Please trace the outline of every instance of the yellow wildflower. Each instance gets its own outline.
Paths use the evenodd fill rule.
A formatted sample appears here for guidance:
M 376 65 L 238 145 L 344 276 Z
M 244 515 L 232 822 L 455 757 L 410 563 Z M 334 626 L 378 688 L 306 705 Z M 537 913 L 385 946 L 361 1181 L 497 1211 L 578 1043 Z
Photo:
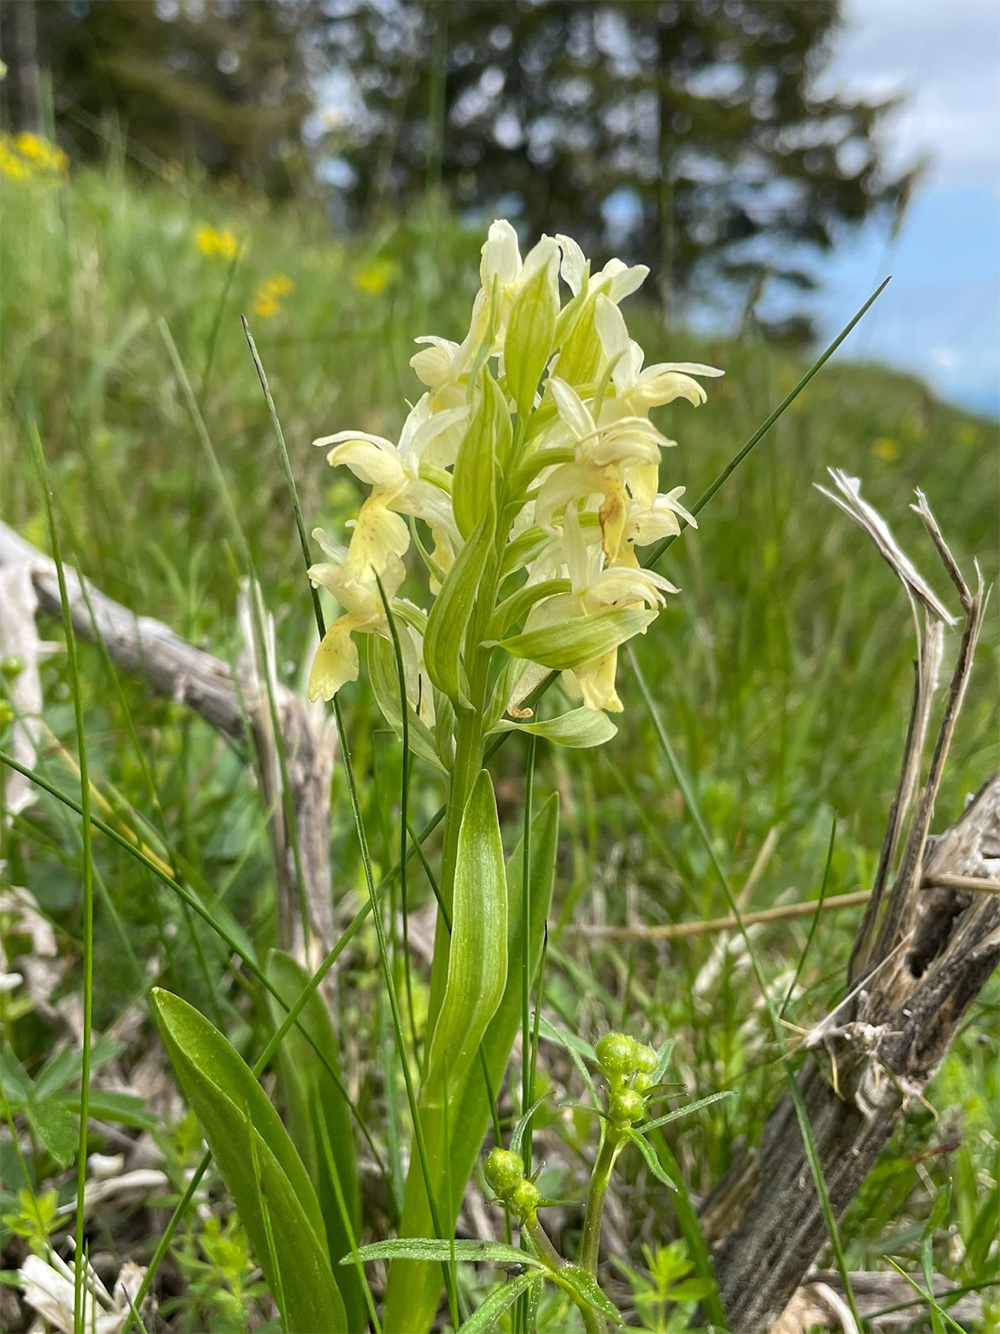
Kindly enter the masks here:
M 202 224 L 195 231 L 195 241 L 200 251 L 207 256 L 217 256 L 230 261 L 239 253 L 240 246 L 234 234 L 227 229 L 217 229 L 207 224 Z
M 281 308 L 279 298 L 291 292 L 294 288 L 294 282 L 284 274 L 276 274 L 271 277 L 262 281 L 256 289 L 253 308 L 255 313 L 263 318 L 269 318 L 278 313 Z
M 378 258 L 355 275 L 353 281 L 356 287 L 370 294 L 377 295 L 384 291 L 396 274 L 398 266 L 393 260 L 386 258 Z
M 13 137 L 6 133 L 0 136 L 0 171 L 13 179 L 24 179 L 34 176 L 45 178 L 66 175 L 68 168 L 68 158 L 64 151 L 56 144 L 36 134 L 25 131 Z
M 899 458 L 901 451 L 899 442 L 892 438 L 883 436 L 876 439 L 873 444 L 873 453 L 881 460 L 888 463 L 894 462 Z

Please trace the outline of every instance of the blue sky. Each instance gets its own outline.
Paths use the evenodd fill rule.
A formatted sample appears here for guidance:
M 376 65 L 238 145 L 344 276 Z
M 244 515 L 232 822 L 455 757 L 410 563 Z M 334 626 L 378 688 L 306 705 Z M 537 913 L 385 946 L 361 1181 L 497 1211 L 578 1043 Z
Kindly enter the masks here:
M 819 82 L 820 90 L 877 96 L 903 92 L 907 99 L 887 123 L 884 144 L 890 163 L 903 166 L 925 157 L 930 164 L 895 241 L 874 226 L 847 243 L 823 265 L 824 290 L 816 302 L 821 333 L 833 335 L 888 272 L 893 281 L 844 349 L 854 356 L 875 359 L 919 373 L 943 396 L 992 415 L 1000 415 L 1000 4 L 995 0 L 847 0 L 846 23 L 831 64 Z

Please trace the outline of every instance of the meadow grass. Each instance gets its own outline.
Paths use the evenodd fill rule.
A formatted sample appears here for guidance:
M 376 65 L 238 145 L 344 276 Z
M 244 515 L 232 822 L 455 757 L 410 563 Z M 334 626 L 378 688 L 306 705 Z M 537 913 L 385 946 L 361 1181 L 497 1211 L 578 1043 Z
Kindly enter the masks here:
M 573 926 L 705 921 L 725 916 L 766 845 L 743 909 L 816 898 L 869 885 L 897 777 L 911 688 L 912 637 L 907 607 L 887 567 L 815 487 L 831 464 L 853 473 L 940 593 L 945 591 L 908 503 L 916 486 L 925 491 L 960 561 L 996 579 L 997 425 L 938 402 L 917 380 L 849 360 L 849 342 L 775 427 L 658 567 L 684 590 L 634 649 L 656 716 L 623 661 L 621 734 L 604 749 L 565 756 L 539 746 L 535 784 L 563 793 L 563 835 L 544 984 L 546 1002 L 572 1031 L 591 1037 L 620 1025 L 648 1041 L 675 1038 L 673 1073 L 698 1097 L 726 1088 L 737 1092 L 665 1133 L 690 1190 L 703 1193 L 730 1165 L 742 1139 L 753 1141 L 785 1078 L 751 961 L 737 933 L 707 934 L 671 944 L 582 939 Z M 64 557 L 122 603 L 228 658 L 239 648 L 234 609 L 238 582 L 252 565 L 276 623 L 281 678 L 299 687 L 316 638 L 283 471 L 238 315 L 247 316 L 280 417 L 307 525 L 339 526 L 357 504 L 355 485 L 327 469 L 311 439 L 351 425 L 394 436 L 417 384 L 407 364 L 417 332 L 462 336 L 481 238 L 426 209 L 366 237 L 339 241 L 313 206 L 280 210 L 182 178 L 137 185 L 114 159 L 65 182 L 4 182 L 0 263 L 0 331 L 3 337 L 2 462 L 4 518 L 38 546 L 52 550 L 31 431 L 41 440 Z M 45 664 L 45 724 L 70 753 L 78 751 L 73 701 L 81 701 L 94 786 L 129 815 L 257 958 L 276 942 L 274 883 L 263 808 L 245 754 L 83 644 Z M 886 1161 L 842 1224 L 847 1263 L 859 1268 L 891 1255 L 913 1269 L 931 1227 L 935 1266 L 958 1282 L 980 1280 L 994 1261 L 989 1232 L 997 1211 L 998 987 L 993 979 L 929 1092 L 942 1121 L 918 1104 L 907 1111 Z M 232 968 L 230 949 L 184 904 L 162 895 L 149 868 L 104 838 L 82 860 L 94 873 L 93 1018 L 103 1032 L 160 983 L 192 1001 L 253 1061 L 270 1029 L 266 993 Z M 640 307 L 628 317 L 650 360 L 702 360 L 727 370 L 698 413 L 681 404 L 659 412 L 660 426 L 681 445 L 666 455 L 662 481 L 695 499 L 804 371 L 804 359 L 753 340 L 699 342 Z M 391 1023 L 374 977 L 375 939 L 367 928 L 339 985 L 351 1097 L 386 1149 L 388 1198 L 368 1208 L 392 1216 L 402 1192 L 403 1095 L 391 1054 Z M 81 994 L 87 924 L 80 891 L 81 825 L 57 800 L 44 794 L 2 834 L 6 880 L 28 886 L 58 931 L 66 994 Z M 767 993 L 779 1002 L 798 977 L 785 1017 L 806 1028 L 837 999 L 858 917 L 844 913 L 752 929 Z M 399 751 L 362 683 L 341 697 L 377 879 L 398 856 Z M 980 656 L 939 804 L 940 827 L 996 765 L 998 639 L 995 619 Z M 333 787 L 334 892 L 346 921 L 366 891 L 342 769 Z M 627 1164 L 626 1229 L 659 1246 L 672 1234 L 671 1212 L 657 1183 Z M 559 1118 L 566 1155 L 548 1167 L 547 1194 L 575 1200 L 583 1188 L 572 1164 L 593 1143 L 590 1120 Z M 51 1030 L 38 1014 L 7 1002 L 7 1040 L 30 1073 L 51 1053 Z M 498 788 L 514 821 L 522 797 L 522 758 L 509 747 L 497 756 Z M 410 786 L 410 823 L 419 827 L 441 804 L 440 783 L 419 768 Z M 78 780 L 51 747 L 38 768 L 69 794 Z M 213 474 L 193 423 L 185 376 L 225 479 Z M 195 1329 L 212 1302 L 202 1294 L 180 1309 L 181 1328 Z M 176 1127 L 161 1127 L 179 1163 L 195 1153 Z M 416 906 L 430 897 L 424 881 L 411 877 Z M 4 1161 L 5 1184 L 18 1185 L 18 1165 Z M 550 1105 L 535 1118 L 542 1130 L 556 1119 Z M 924 1159 L 929 1143 L 959 1146 Z M 419 973 L 412 1005 L 427 1006 Z

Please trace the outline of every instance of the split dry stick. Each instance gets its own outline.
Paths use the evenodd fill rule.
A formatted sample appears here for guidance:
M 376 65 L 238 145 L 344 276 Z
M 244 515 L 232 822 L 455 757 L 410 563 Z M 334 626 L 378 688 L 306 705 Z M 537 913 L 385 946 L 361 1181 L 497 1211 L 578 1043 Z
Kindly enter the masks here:
M 306 963 L 315 965 L 327 952 L 335 939 L 330 882 L 330 826 L 329 791 L 336 751 L 335 732 L 320 706 L 311 707 L 273 677 L 273 653 L 255 641 L 250 625 L 262 619 L 243 615 L 249 662 L 234 671 L 229 664 L 183 640 L 164 624 L 149 617 L 138 617 L 67 568 L 66 577 L 70 614 L 76 635 L 91 642 L 101 641 L 114 665 L 145 679 L 156 693 L 188 706 L 226 737 L 249 740 L 256 752 L 277 878 L 279 935 L 282 945 Z M 23 620 L 39 611 L 55 615 L 61 611 L 55 563 L 0 522 L 0 572 L 26 574 L 35 602 L 9 603 L 3 607 L 4 628 L 16 616 Z M 295 829 L 288 828 L 277 747 L 283 747 Z M 279 726 L 273 726 L 266 682 L 269 675 Z M 310 940 L 306 941 L 302 923 L 302 887 L 307 910 Z M 297 875 L 293 836 L 297 838 L 303 886 Z
M 797 1078 L 833 1211 L 839 1219 L 880 1157 L 906 1103 L 919 1098 L 943 1060 L 968 1010 L 1000 960 L 1000 772 L 990 777 L 950 830 L 931 839 L 930 826 L 951 740 L 968 683 L 986 603 L 981 576 L 974 591 L 968 587 L 922 495 L 915 507 L 960 598 L 965 625 L 924 783 L 917 788 L 946 628 L 955 620 L 900 550 L 882 519 L 861 497 L 857 480 L 831 472 L 838 495 L 827 492 L 873 540 L 904 586 L 917 622 L 918 658 L 915 693 L 897 793 L 891 810 L 876 879 L 856 940 L 840 1006 L 811 1030 L 804 1043 L 809 1052 Z M 710 1240 L 718 1241 L 714 1266 L 732 1334 L 757 1334 L 772 1327 L 799 1288 L 827 1236 L 792 1098 L 788 1093 L 771 1112 L 759 1146 L 739 1160 L 702 1206 L 702 1221 Z

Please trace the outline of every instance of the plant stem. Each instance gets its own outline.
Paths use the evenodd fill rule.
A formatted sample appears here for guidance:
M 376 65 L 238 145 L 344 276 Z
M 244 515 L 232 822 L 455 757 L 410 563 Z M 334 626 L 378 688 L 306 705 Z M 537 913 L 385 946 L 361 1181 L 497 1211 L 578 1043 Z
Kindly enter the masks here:
M 580 1264 L 596 1278 L 600 1246 L 604 1203 L 612 1171 L 622 1143 L 606 1121 L 602 1126 L 601 1142 L 597 1159 L 592 1174 L 586 1211 L 580 1255 Z

